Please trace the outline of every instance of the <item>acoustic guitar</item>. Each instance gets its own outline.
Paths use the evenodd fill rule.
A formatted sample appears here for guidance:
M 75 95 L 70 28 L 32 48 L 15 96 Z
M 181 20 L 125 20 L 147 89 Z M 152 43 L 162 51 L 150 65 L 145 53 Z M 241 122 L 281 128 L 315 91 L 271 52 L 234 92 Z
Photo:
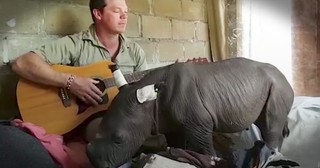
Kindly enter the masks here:
M 102 61 L 89 65 L 80 67 L 76 67 L 61 65 L 52 65 L 51 68 L 57 71 L 73 74 L 77 76 L 88 77 L 101 81 L 96 85 L 103 93 L 103 102 L 97 106 L 90 106 L 84 103 L 71 94 L 64 88 L 59 88 L 38 84 L 22 78 L 18 82 L 16 93 L 18 106 L 22 120 L 26 122 L 30 122 L 45 129 L 47 133 L 54 134 L 59 134 L 61 135 L 69 132 L 81 124 L 91 116 L 99 112 L 107 110 L 114 97 L 116 96 L 118 92 L 113 75 L 108 66 L 114 63 L 107 61 Z M 144 71 L 123 75 L 129 84 L 130 83 L 137 81 L 151 70 Z M 186 62 L 207 62 L 206 58 L 200 58 L 198 59 L 189 60 Z

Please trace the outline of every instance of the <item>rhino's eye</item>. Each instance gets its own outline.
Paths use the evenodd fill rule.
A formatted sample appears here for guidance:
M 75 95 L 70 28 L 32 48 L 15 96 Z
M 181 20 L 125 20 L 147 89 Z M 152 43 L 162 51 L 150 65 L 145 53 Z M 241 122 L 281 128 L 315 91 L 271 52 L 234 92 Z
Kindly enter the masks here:
M 120 133 L 116 133 L 114 134 L 113 134 L 112 138 L 115 143 L 118 144 L 122 144 L 124 140 L 122 135 Z

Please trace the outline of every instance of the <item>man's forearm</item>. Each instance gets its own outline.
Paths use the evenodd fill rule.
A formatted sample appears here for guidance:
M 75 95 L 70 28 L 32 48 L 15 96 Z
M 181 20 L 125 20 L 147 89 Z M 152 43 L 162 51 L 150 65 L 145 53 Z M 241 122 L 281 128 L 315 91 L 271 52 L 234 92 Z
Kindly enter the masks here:
M 70 75 L 68 74 L 61 73 L 53 70 L 41 57 L 34 53 L 30 52 L 19 57 L 12 62 L 11 66 L 13 71 L 15 72 L 22 77 L 37 83 L 54 86 L 61 87 L 65 87 L 66 85 L 67 79 L 68 79 Z

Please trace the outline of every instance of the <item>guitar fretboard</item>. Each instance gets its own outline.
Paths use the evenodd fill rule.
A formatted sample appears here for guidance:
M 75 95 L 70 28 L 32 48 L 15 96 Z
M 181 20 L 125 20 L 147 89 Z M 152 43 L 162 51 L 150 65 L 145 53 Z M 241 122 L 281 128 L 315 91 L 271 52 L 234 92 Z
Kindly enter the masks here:
M 138 81 L 149 72 L 151 71 L 151 69 L 149 70 L 142 71 L 131 73 L 133 74 L 124 74 L 124 76 L 127 82 L 130 83 L 136 82 Z M 115 79 L 113 78 L 110 78 L 102 80 L 104 81 L 105 85 L 107 88 L 111 87 L 116 86 Z
M 143 71 L 135 72 L 131 74 L 124 74 L 124 76 L 128 83 L 132 83 L 138 81 L 144 76 L 152 70 L 157 69 L 155 68 L 153 69 L 145 70 Z M 199 59 L 193 58 L 195 59 L 189 59 L 185 62 L 190 63 L 208 63 L 208 62 L 207 58 L 197 58 Z M 114 78 L 107 78 L 109 79 L 104 79 L 105 86 L 108 88 L 111 87 L 116 86 L 116 84 Z

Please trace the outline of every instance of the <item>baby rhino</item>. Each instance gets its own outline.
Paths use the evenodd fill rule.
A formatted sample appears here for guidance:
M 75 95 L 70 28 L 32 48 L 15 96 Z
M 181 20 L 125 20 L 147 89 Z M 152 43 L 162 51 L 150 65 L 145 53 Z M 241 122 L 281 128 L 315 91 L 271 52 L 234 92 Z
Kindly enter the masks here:
M 181 139 L 185 148 L 196 152 L 215 156 L 215 151 L 213 147 L 213 131 L 225 133 L 232 133 L 241 131 L 247 128 L 253 123 L 258 126 L 265 142 L 268 147 L 275 150 L 281 145 L 283 130 L 287 129 L 286 123 L 288 114 L 291 108 L 294 96 L 292 88 L 282 73 L 275 67 L 269 64 L 258 62 L 243 58 L 234 58 L 221 61 L 203 64 L 178 63 L 151 70 L 139 81 L 131 84 L 126 84 L 122 86 L 110 106 L 102 121 L 98 135 L 87 147 L 87 153 L 92 163 L 99 168 L 117 167 L 130 159 L 153 131 L 164 134 L 182 134 Z

